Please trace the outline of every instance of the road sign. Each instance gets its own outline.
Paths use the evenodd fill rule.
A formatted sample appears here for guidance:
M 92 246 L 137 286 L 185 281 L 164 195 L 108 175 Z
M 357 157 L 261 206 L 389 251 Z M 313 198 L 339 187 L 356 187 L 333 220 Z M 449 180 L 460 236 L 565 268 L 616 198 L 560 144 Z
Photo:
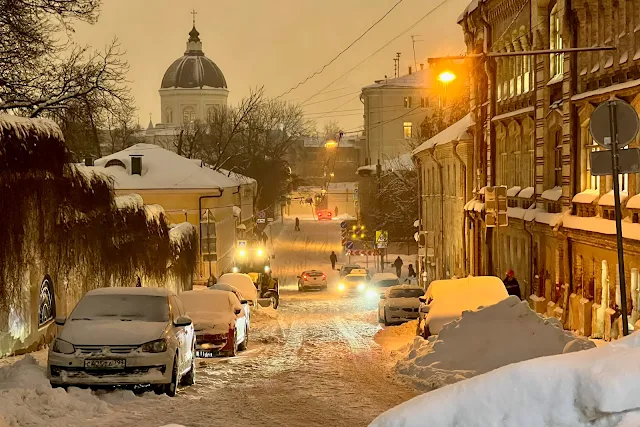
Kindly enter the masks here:
M 378 248 L 386 248 L 388 243 L 388 232 L 384 230 L 377 230 L 376 233 L 376 243 Z
M 266 223 L 266 222 L 265 218 L 258 218 L 257 221 L 258 224 L 262 224 Z
M 347 223 L 346 221 L 342 221 L 340 225 L 340 226 L 342 229 L 346 229 L 347 227 Z
M 590 119 L 590 132 L 597 144 L 606 149 L 611 149 L 611 124 L 614 113 L 617 123 L 617 143 L 618 149 L 624 148 L 634 140 L 640 128 L 640 121 L 637 113 L 631 105 L 621 100 L 618 99 L 601 103 L 592 113 Z
M 353 249 L 354 245 L 354 242 L 352 241 L 347 241 L 345 245 L 346 248 L 350 250 Z
M 267 218 L 267 222 L 271 223 L 272 222 L 275 220 L 272 218 Z
M 257 217 L 260 219 L 265 219 L 266 217 L 266 212 L 264 211 L 260 211 L 257 213 Z
M 591 168 L 590 173 L 594 176 L 613 175 L 611 152 L 611 150 L 603 150 L 591 152 Z M 640 149 L 636 148 L 628 148 L 619 152 L 619 157 L 618 172 L 623 174 L 640 172 Z
M 247 241 L 245 240 L 238 240 L 237 243 L 238 247 L 241 248 L 246 248 L 247 246 Z

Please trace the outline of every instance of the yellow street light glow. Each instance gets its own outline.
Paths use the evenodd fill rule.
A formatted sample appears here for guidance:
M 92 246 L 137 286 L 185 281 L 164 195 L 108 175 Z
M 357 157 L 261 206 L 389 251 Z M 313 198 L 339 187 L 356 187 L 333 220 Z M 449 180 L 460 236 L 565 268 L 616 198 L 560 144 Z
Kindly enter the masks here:
M 338 290 L 343 291 L 345 289 L 345 285 L 342 283 L 341 282 L 338 286 Z
M 365 228 L 365 226 L 363 225 L 361 225 L 361 230 L 364 230 Z
M 352 238 L 356 239 L 355 238 L 358 236 L 356 234 L 352 234 Z
M 239 271 L 238 267 L 233 267 L 232 272 L 234 273 L 238 273 Z
M 440 74 L 437 79 L 441 82 L 446 84 L 451 82 L 455 80 L 457 77 L 456 75 L 449 71 L 445 71 L 441 73 Z
M 352 228 L 352 230 L 356 230 L 356 225 L 353 225 Z
M 334 148 L 339 144 L 334 140 L 328 140 L 325 144 L 325 148 Z
M 330 178 L 331 176 L 333 178 L 335 175 L 332 171 L 330 174 Z
M 239 253 L 240 256 L 242 257 L 246 256 L 246 251 L 244 250 L 240 250 Z
M 264 255 L 263 254 L 263 250 L 262 249 L 258 249 L 257 251 L 257 255 L 260 256 Z
M 365 234 L 363 233 L 359 236 L 362 238 L 366 237 L 365 236 Z

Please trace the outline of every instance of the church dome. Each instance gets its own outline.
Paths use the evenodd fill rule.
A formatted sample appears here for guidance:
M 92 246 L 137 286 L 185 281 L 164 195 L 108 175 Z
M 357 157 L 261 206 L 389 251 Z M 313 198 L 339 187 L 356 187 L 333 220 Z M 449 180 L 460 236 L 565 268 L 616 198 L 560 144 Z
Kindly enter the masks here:
M 217 65 L 211 60 L 205 56 L 202 50 L 202 44 L 199 37 L 199 33 L 194 26 L 189 35 L 189 39 L 187 43 L 187 49 L 182 57 L 173 62 L 164 75 L 161 85 L 161 89 L 176 88 L 200 88 L 204 87 L 221 88 L 227 89 L 227 84 L 224 75 Z

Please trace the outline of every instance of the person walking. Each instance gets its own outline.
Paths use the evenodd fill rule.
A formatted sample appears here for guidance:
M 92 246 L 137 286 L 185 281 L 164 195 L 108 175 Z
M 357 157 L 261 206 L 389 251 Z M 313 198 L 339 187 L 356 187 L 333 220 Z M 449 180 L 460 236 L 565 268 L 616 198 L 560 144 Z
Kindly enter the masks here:
M 338 211 L 339 213 L 338 208 L 336 205 L 335 210 L 335 217 L 339 216 L 338 215 Z
M 521 300 L 521 293 L 518 281 L 515 277 L 513 270 L 508 270 L 505 278 L 503 282 L 509 295 L 517 296 Z
M 333 250 L 330 255 L 330 259 L 332 267 L 332 270 L 335 270 L 335 268 L 337 261 L 337 256 Z
M 401 276 L 401 269 L 403 265 L 403 262 L 399 255 L 394 262 L 393 265 L 396 269 L 396 274 L 399 279 Z
M 300 222 L 298 217 L 296 217 L 295 220 L 295 226 L 294 231 L 300 231 Z

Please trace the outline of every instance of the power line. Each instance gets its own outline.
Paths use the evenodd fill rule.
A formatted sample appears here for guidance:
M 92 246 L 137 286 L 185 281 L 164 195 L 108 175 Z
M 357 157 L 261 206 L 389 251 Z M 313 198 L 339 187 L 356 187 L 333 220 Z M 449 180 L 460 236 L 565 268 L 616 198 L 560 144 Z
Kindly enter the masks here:
M 280 98 L 298 88 L 317 75 L 321 74 L 325 69 L 339 58 L 343 54 L 348 50 L 360 40 L 378 24 L 388 16 L 398 5 L 405 0 L 398 0 L 384 15 L 373 24 L 363 33 L 346 47 L 327 63 L 318 71 L 315 72 L 302 81 L 297 84 L 276 98 Z
M 312 95 L 301 103 L 304 104 L 326 90 L 336 82 L 361 65 L 365 62 L 388 46 L 393 42 L 410 31 L 421 22 L 433 13 L 450 0 L 444 0 L 437 5 L 419 19 L 405 30 L 393 38 L 388 42 L 381 47 L 363 60 L 334 80 L 317 92 Z
M 369 126 L 367 130 L 375 129 L 376 128 L 391 122 L 399 119 L 408 115 L 421 108 L 422 107 L 416 107 L 411 110 L 401 115 L 391 119 L 384 121 L 376 123 L 374 126 Z M 362 129 L 356 130 L 352 130 L 344 131 L 343 134 L 356 133 L 357 133 L 361 132 L 365 130 L 363 127 Z
M 306 107 L 307 106 L 313 105 L 329 101 L 341 98 L 352 95 L 361 93 L 361 90 L 357 90 L 359 91 L 349 93 L 331 98 L 307 104 L 305 105 L 303 102 L 301 105 Z

